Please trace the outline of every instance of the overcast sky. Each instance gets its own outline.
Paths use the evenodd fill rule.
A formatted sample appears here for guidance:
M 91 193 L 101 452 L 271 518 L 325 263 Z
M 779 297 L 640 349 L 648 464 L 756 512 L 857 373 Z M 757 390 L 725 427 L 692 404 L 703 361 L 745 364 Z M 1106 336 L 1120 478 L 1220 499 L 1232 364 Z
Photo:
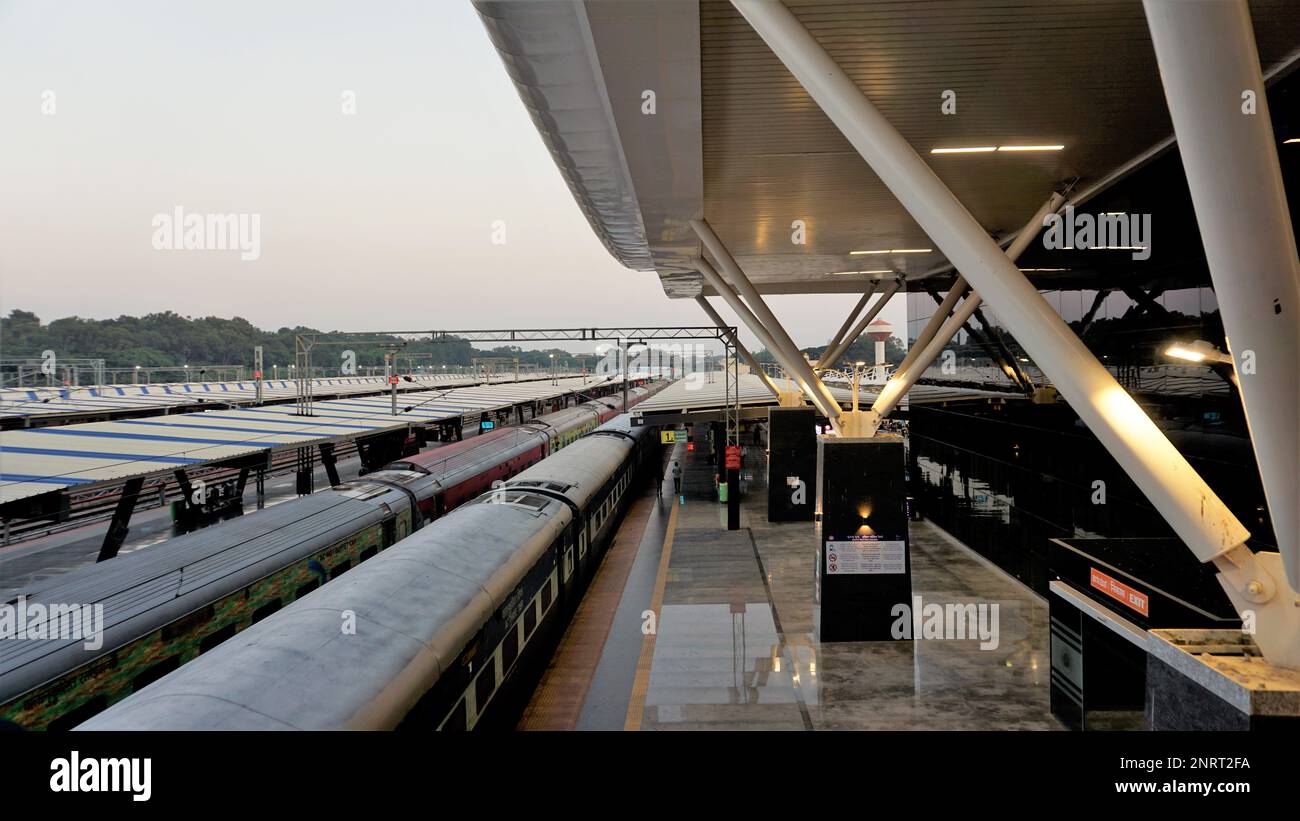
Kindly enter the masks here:
M 0 0 L 0 308 L 34 310 L 44 321 L 70 315 L 97 318 L 171 310 L 190 316 L 242 316 L 264 329 L 301 325 L 343 330 L 701 324 L 705 317 L 691 301 L 667 300 L 655 275 L 624 270 L 598 242 L 569 194 L 469 2 L 56 2 Z M 154 215 L 187 212 L 260 214 L 260 257 L 242 262 L 238 250 L 156 250 Z M 769 302 L 801 346 L 823 344 L 855 300 L 849 295 L 773 297 Z M 885 313 L 898 327 L 904 321 L 901 298 Z M 492 244 L 493 222 L 505 223 L 505 244 Z M 354 93 L 355 115 L 343 115 L 344 92 Z

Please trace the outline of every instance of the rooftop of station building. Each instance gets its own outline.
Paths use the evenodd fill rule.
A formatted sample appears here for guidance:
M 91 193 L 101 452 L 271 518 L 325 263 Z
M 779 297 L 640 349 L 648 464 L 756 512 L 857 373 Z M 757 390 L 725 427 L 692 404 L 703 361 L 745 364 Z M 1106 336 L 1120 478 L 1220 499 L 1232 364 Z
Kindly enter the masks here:
M 136 476 L 212 464 L 252 454 L 347 440 L 509 408 L 519 403 L 546 400 L 623 380 L 621 376 L 588 376 L 536 381 L 414 391 L 401 394 L 398 415 L 393 416 L 388 396 L 370 396 L 312 402 L 310 416 L 299 415 L 293 405 L 235 407 L 143 419 L 130 419 L 0 432 L 0 504 L 54 491 L 119 481 Z

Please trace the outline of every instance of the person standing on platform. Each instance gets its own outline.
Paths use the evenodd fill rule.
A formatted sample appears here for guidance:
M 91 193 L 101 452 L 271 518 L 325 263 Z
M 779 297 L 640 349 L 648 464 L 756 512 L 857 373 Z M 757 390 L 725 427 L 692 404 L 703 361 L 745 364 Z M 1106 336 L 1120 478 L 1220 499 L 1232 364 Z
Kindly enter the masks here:
M 678 462 L 674 461 L 672 465 L 672 475 L 675 495 L 681 496 L 681 490 L 682 474 L 680 466 Z

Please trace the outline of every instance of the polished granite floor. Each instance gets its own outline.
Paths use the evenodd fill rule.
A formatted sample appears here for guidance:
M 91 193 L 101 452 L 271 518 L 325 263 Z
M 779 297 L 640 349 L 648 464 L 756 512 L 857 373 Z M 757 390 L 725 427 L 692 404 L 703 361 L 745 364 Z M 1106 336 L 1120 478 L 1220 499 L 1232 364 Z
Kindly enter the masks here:
M 1048 711 L 1048 619 L 1046 603 L 926 522 L 911 523 L 913 594 L 936 603 L 982 602 L 999 604 L 999 647 L 983 651 L 976 640 L 933 640 L 823 644 L 817 640 L 814 566 L 816 555 L 811 523 L 771 524 L 765 520 L 765 490 L 757 480 L 748 487 L 739 531 L 726 531 L 723 507 L 712 500 L 712 469 L 700 454 L 685 454 L 687 503 L 678 507 L 639 728 L 714 730 L 766 729 L 799 730 L 1062 729 Z M 762 478 L 761 451 L 747 461 L 745 471 Z M 607 654 L 629 639 L 615 630 L 606 643 Z

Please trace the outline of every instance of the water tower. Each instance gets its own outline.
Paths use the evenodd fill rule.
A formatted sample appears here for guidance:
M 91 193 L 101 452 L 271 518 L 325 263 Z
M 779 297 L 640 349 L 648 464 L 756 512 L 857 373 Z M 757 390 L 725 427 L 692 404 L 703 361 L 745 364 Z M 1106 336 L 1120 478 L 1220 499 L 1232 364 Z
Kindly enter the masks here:
M 875 342 L 875 356 L 874 365 L 879 366 L 886 364 L 885 353 L 885 343 L 892 336 L 894 328 L 891 323 L 881 319 L 877 319 L 868 325 L 865 333 Z

